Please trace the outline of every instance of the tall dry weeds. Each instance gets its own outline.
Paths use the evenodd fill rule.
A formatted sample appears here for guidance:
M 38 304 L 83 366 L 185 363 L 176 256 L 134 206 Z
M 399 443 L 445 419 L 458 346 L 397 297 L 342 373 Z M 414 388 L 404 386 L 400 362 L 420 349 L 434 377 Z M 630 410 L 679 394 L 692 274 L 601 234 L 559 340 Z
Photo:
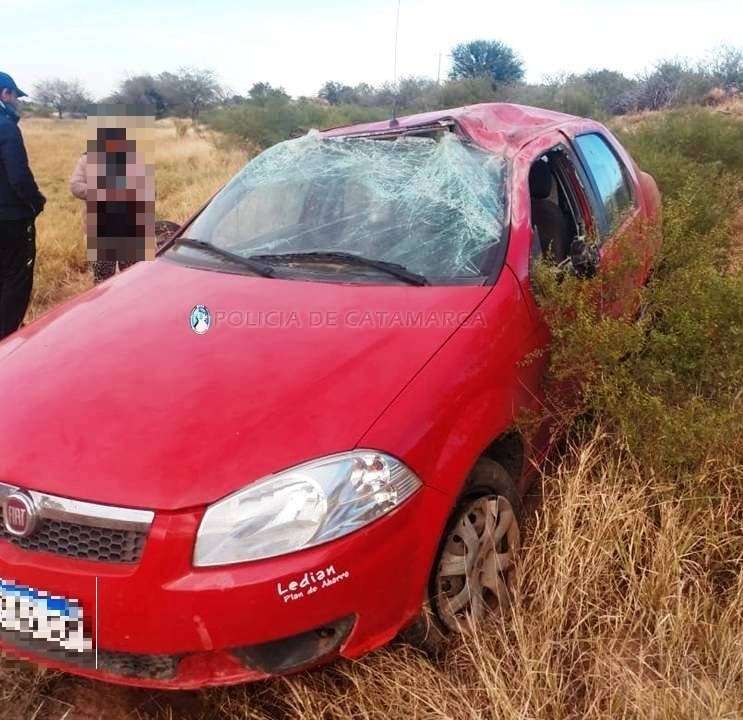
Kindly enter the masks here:
M 743 556 L 743 475 L 738 467 L 711 475 L 701 468 L 679 493 L 673 479 L 649 476 L 615 440 L 596 427 L 591 436 L 571 445 L 554 471 L 543 476 L 543 505 L 530 519 L 512 609 L 505 617 L 493 617 L 466 642 L 453 642 L 439 664 L 401 643 L 357 661 L 276 682 L 204 693 L 193 700 L 191 718 L 321 718 L 329 720 L 463 719 L 530 718 L 541 720 L 560 718 L 669 720 L 743 717 L 743 579 L 739 573 Z

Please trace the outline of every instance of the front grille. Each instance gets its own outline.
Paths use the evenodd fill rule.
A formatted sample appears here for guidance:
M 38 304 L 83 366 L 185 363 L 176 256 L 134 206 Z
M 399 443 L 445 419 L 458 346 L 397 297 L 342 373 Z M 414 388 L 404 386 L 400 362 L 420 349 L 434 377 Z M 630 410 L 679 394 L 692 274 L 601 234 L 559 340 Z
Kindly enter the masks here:
M 118 652 L 99 649 L 97 653 L 97 670 L 124 677 L 157 680 L 165 680 L 175 677 L 182 656 L 174 655 L 149 655 Z M 71 652 L 53 646 L 42 640 L 27 637 L 18 632 L 0 629 L 0 639 L 17 650 L 30 652 L 53 661 L 64 663 L 86 669 L 96 669 L 96 652 L 92 650 L 81 653 Z
M 147 536 L 147 532 L 97 527 L 42 518 L 33 536 L 22 538 L 12 535 L 5 529 L 2 512 L 0 508 L 0 539 L 8 541 L 25 550 L 45 552 L 88 560 L 117 563 L 135 563 L 140 560 Z

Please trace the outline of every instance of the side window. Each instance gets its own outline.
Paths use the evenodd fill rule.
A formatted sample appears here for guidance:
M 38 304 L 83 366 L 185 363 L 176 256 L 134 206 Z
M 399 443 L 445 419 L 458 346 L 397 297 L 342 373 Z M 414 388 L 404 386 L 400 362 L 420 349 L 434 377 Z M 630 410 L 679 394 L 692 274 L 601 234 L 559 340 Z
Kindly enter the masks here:
M 593 180 L 601 202 L 605 211 L 608 226 L 604 229 L 609 233 L 613 232 L 630 211 L 634 208 L 634 197 L 626 170 L 619 159 L 602 136 L 596 133 L 575 136 L 575 143 L 582 157 Z
M 571 256 L 571 249 L 574 240 L 585 236 L 594 226 L 588 202 L 581 186 L 571 154 L 564 146 L 556 146 L 533 161 L 529 172 L 529 189 L 531 201 L 531 223 L 533 232 L 531 254 L 531 261 L 544 257 L 556 264 L 560 264 Z

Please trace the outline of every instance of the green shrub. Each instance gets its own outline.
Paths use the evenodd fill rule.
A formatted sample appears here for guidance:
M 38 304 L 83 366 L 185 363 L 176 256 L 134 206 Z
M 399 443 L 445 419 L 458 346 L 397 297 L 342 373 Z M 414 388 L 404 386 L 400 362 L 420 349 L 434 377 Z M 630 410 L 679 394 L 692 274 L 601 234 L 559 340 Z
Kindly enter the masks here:
M 472 104 L 496 101 L 497 94 L 488 78 L 479 77 L 455 80 L 444 83 L 438 88 L 434 97 L 435 103 L 439 108 L 452 108 Z
M 649 119 L 632 131 L 617 131 L 618 135 L 640 166 L 655 176 L 664 194 L 675 196 L 682 185 L 682 180 L 695 172 L 708 173 L 721 168 L 743 177 L 743 122 L 701 109 L 690 108 L 666 113 L 656 118 Z
M 639 291 L 641 317 L 630 308 L 622 317 L 606 317 L 598 300 L 625 286 L 622 273 L 631 271 L 634 259 L 628 256 L 615 270 L 588 281 L 571 276 L 560 279 L 543 267 L 539 272 L 540 302 L 553 335 L 549 389 L 552 408 L 567 424 L 587 410 L 617 431 L 637 458 L 658 471 L 696 467 L 714 458 L 717 463 L 740 462 L 743 452 L 743 276 L 730 267 L 730 252 L 741 244 L 734 220 L 743 205 L 743 124 L 703 113 L 674 113 L 646 124 L 624 139 L 641 165 L 657 176 L 664 191 L 662 245 L 651 282 Z M 564 404 L 561 388 L 579 376 L 584 388 L 583 404 L 575 410 Z
M 264 103 L 246 102 L 239 105 L 214 111 L 207 115 L 205 119 L 212 128 L 227 135 L 237 141 L 264 149 L 278 142 L 301 135 L 314 128 L 320 129 L 386 118 L 391 116 L 391 112 L 382 108 L 371 108 L 348 104 L 329 106 L 311 102 L 279 99 L 271 99 Z

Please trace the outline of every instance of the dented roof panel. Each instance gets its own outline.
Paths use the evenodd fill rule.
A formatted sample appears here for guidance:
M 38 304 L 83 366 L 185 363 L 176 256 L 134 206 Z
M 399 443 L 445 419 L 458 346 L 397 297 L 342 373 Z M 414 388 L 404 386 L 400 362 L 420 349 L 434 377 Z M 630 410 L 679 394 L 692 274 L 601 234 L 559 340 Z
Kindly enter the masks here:
M 577 117 L 563 113 L 526 106 L 504 103 L 485 103 L 424 113 L 397 118 L 394 124 L 389 120 L 336 128 L 324 132 L 328 136 L 366 133 L 378 133 L 386 131 L 399 131 L 453 120 L 459 127 L 475 144 L 494 152 L 499 152 L 507 156 L 519 150 L 526 143 L 548 129 L 579 120 Z

